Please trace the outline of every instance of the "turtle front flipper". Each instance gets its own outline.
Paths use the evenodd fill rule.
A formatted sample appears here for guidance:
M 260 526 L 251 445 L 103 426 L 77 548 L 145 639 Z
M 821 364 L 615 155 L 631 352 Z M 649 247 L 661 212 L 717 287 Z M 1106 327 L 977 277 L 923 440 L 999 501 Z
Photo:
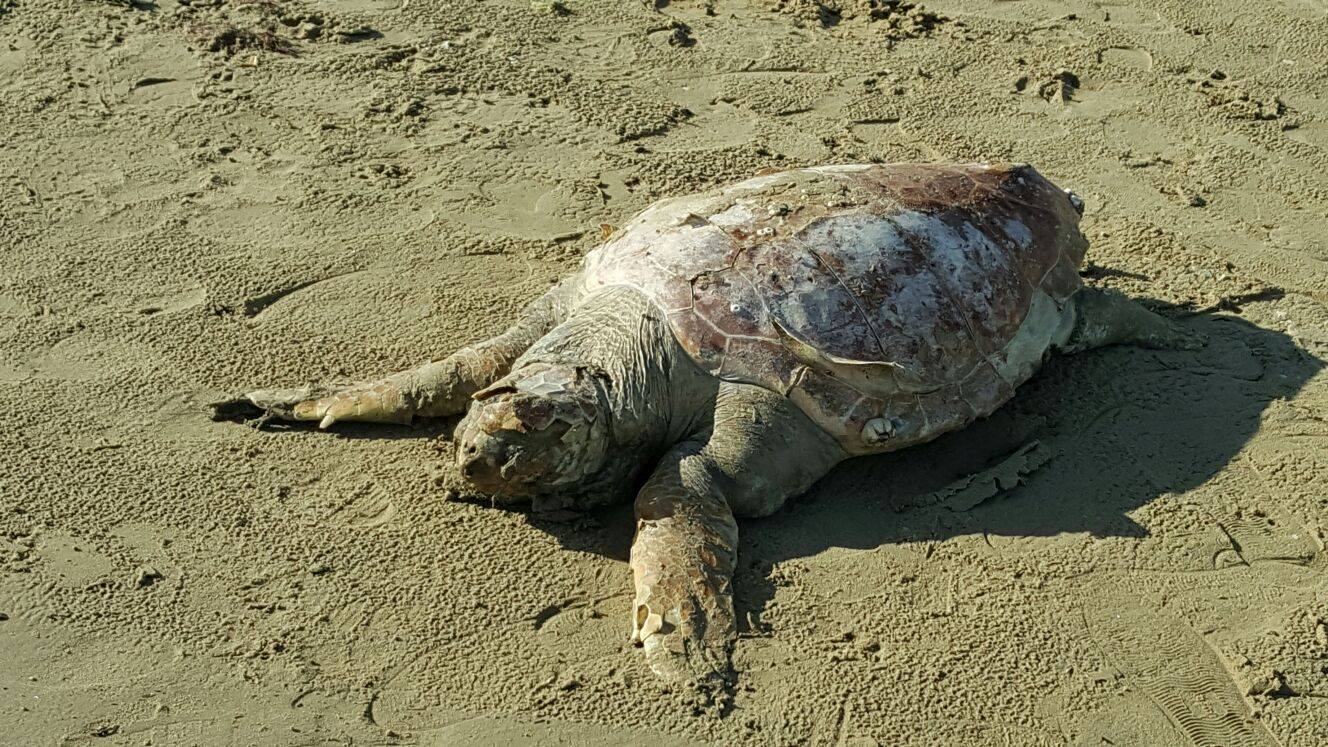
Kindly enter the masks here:
M 461 349 L 446 358 L 376 380 L 340 386 L 317 388 L 256 390 L 209 404 L 214 420 L 245 420 L 263 422 L 273 419 L 292 421 L 317 421 L 322 429 L 340 421 L 383 423 L 410 423 L 414 417 L 443 417 L 464 413 L 472 395 L 507 373 L 515 361 L 538 339 L 564 319 L 575 302 L 580 284 L 579 276 L 572 276 L 526 306 L 514 324 L 501 334 Z
M 505 373 L 510 363 L 507 356 L 485 348 L 483 343 L 438 361 L 371 381 L 338 386 L 256 390 L 211 403 L 213 420 L 258 420 L 315 421 L 324 429 L 339 421 L 406 424 L 417 416 L 429 417 L 455 415 L 464 411 L 472 394 L 492 379 Z
M 422 400 L 419 388 L 411 386 L 408 375 L 416 372 L 404 372 L 380 380 L 349 385 L 343 388 L 313 388 L 256 390 L 211 403 L 213 420 L 258 420 L 317 421 L 323 429 L 339 421 L 391 423 L 408 423 L 420 412 Z
M 685 681 L 711 688 L 731 680 L 730 654 L 737 635 L 731 587 L 738 537 L 735 516 L 768 516 L 790 498 L 802 493 L 847 456 L 835 441 L 784 396 L 756 385 L 725 382 L 718 389 L 711 429 L 675 446 L 664 456 L 636 499 L 637 530 L 630 557 L 636 588 L 632 620 L 632 642 L 642 646 L 652 669 L 666 680 Z
M 632 621 L 632 643 L 643 647 L 652 671 L 665 680 L 711 688 L 722 687 L 731 677 L 730 653 L 736 634 L 731 586 L 737 543 L 737 526 L 732 512 L 724 498 L 711 488 L 700 444 L 692 442 L 675 446 L 643 488 L 636 502 L 637 528 L 630 556 L 636 591 Z

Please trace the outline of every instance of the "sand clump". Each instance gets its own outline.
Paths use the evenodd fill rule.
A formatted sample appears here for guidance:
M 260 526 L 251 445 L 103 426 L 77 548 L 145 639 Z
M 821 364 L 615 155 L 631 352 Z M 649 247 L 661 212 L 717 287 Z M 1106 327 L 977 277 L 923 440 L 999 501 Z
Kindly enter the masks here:
M 1328 110 L 1320 76 L 1328 19 L 1318 4 L 1017 2 L 448 2 L 429 0 L 112 2 L 0 0 L 0 190 L 0 426 L 0 716 L 12 741 L 143 744 L 435 743 L 874 744 L 1328 744 L 1325 535 L 1328 530 L 1328 243 Z M 740 524 L 738 684 L 722 714 L 660 687 L 627 642 L 629 506 L 558 520 L 501 510 L 458 489 L 445 422 L 321 433 L 209 422 L 203 403 L 236 389 L 358 379 L 417 364 L 500 328 L 603 238 L 651 202 L 777 167 L 873 160 L 1024 160 L 1085 199 L 1090 283 L 1118 288 L 1198 327 L 1212 342 L 1198 353 L 1110 349 L 1051 363 L 994 417 L 926 447 L 846 464 L 778 516 Z

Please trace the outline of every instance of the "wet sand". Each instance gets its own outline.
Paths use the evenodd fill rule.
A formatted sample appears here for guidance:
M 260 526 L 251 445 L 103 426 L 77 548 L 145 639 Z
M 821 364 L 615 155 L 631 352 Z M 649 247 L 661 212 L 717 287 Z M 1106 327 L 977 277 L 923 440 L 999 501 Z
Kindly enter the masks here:
M 0 0 L 0 447 L 0 740 L 20 744 L 1104 744 L 1325 745 L 1328 734 L 1328 258 L 1328 6 L 1321 0 L 1128 3 L 933 2 L 923 8 L 863 0 L 512 2 L 201 0 Z M 417 364 L 498 329 L 597 243 L 600 222 L 618 225 L 653 201 L 783 166 L 889 160 L 1026 160 L 1087 202 L 1088 278 L 1191 318 L 1212 343 L 1196 353 L 1111 349 L 1054 361 L 1001 412 L 965 431 L 902 453 L 848 462 L 778 516 L 740 523 L 738 685 L 727 713 L 700 712 L 660 687 L 627 641 L 631 507 L 558 522 L 442 496 L 458 480 L 448 458 L 451 420 L 409 427 L 261 430 L 208 421 L 203 403 L 240 388 L 362 378 Z

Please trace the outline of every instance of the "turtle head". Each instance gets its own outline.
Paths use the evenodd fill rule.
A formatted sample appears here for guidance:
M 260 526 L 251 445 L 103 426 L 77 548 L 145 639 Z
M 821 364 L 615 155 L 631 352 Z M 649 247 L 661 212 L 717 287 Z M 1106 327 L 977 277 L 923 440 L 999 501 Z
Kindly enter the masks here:
M 608 426 L 600 383 L 594 373 L 582 367 L 531 362 L 476 393 L 467 414 L 457 428 L 457 462 L 462 475 L 479 490 L 499 498 L 520 499 L 560 491 L 569 491 L 598 474 L 605 464 L 609 440 Z

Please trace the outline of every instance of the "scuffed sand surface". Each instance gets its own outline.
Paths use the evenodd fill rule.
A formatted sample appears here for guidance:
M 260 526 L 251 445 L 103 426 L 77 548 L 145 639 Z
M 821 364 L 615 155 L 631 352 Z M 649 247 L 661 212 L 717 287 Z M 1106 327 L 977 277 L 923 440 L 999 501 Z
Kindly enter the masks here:
M 435 0 L 0 0 L 0 741 L 15 744 L 573 744 L 1328 745 L 1328 355 L 1328 5 L 1323 0 L 1159 2 L 929 2 L 925 10 L 866 0 L 463 2 Z M 1189 323 L 1212 339 L 1197 353 L 1112 349 L 1055 361 L 994 418 L 920 449 L 844 464 L 802 501 L 770 519 L 740 524 L 738 686 L 727 715 L 694 709 L 659 686 L 628 646 L 630 507 L 559 522 L 444 498 L 451 421 L 408 427 L 259 431 L 206 419 L 203 402 L 244 387 L 361 378 L 418 363 L 496 330 L 597 243 L 600 223 L 619 224 L 652 201 L 781 166 L 855 160 L 1026 160 L 1085 199 L 1091 282 L 1200 312 Z

